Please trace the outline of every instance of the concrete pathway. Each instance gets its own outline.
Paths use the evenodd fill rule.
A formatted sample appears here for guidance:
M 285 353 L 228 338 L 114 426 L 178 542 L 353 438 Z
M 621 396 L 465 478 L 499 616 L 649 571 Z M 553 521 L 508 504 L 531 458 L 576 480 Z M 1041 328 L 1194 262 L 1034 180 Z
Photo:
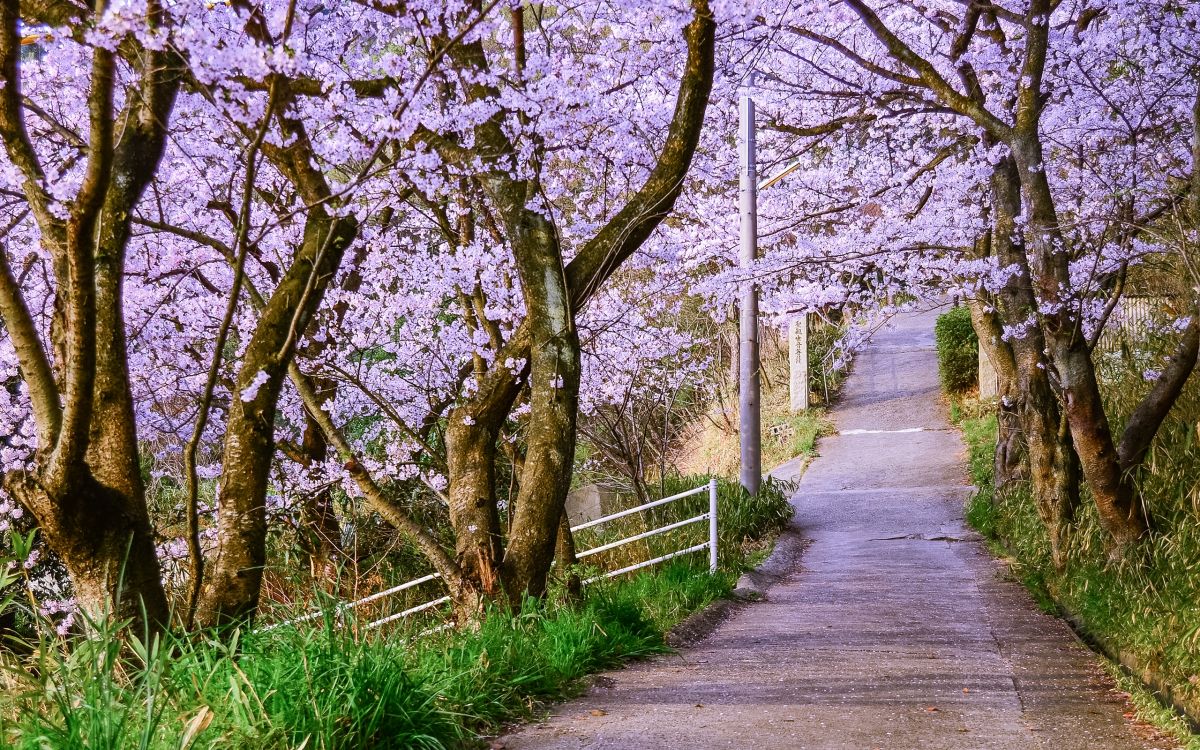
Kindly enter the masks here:
M 799 526 L 812 543 L 791 575 L 770 589 L 767 601 L 745 605 L 694 648 L 603 676 L 584 698 L 559 706 L 550 719 L 500 741 L 507 750 L 605 748 L 619 749 L 734 748 L 803 750 L 809 748 L 1110 750 L 1147 747 L 1123 716 L 1124 705 L 1088 651 L 1079 645 L 1062 621 L 1040 614 L 1026 592 L 1011 580 L 963 524 L 962 505 L 967 492 L 961 439 L 946 421 L 939 399 L 932 331 L 933 313 L 905 315 L 861 353 L 834 417 L 841 434 L 824 439 L 793 500 Z

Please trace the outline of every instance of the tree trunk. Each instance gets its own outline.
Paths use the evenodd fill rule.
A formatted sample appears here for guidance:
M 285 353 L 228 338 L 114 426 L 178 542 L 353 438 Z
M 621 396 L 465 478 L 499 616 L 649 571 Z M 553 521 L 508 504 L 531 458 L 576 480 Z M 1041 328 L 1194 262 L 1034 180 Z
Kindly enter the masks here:
M 67 476 L 67 485 L 50 492 L 43 482 L 23 473 L 11 473 L 5 480 L 5 489 L 35 517 L 48 545 L 60 557 L 70 576 L 79 610 L 92 625 L 115 621 L 130 621 L 137 636 L 159 633 L 169 627 L 169 612 L 154 544 L 154 535 L 141 498 L 131 498 L 98 482 L 87 465 L 79 465 Z
M 301 502 L 299 526 L 301 547 L 308 557 L 311 574 L 320 585 L 330 585 L 337 576 L 336 560 L 340 550 L 339 542 L 341 531 L 333 505 L 332 491 L 326 486 L 304 496 Z M 307 414 L 301 449 L 308 466 L 322 465 L 328 457 L 328 442 L 312 414 Z M 327 392 L 323 389 L 320 393 L 323 404 Z
M 553 252 L 529 263 L 522 273 L 522 284 L 526 292 L 526 305 L 534 339 L 530 372 L 530 412 L 527 428 L 527 446 L 512 527 L 504 557 L 503 578 L 510 601 L 519 601 L 523 595 L 540 596 L 545 593 L 546 577 L 552 560 L 557 527 L 563 514 L 573 471 L 580 372 L 580 346 L 570 308 L 561 260 L 555 243 Z
M 1019 357 L 1024 362 L 1018 388 L 1023 395 L 1020 414 L 1028 451 L 1031 483 L 1036 507 L 1047 532 L 1054 564 L 1060 570 L 1066 563 L 1066 544 L 1079 502 L 1079 465 L 1069 431 L 1065 428 L 1057 399 L 1050 387 L 1044 368 L 1044 360 L 1026 340 L 1019 347 Z
M 1066 415 L 1083 474 L 1092 493 L 1101 523 L 1111 538 L 1113 555 L 1118 556 L 1142 538 L 1149 528 L 1130 476 L 1122 470 L 1097 382 L 1090 352 L 1069 340 L 1067 335 L 1059 331 L 1053 338 L 1052 348 L 1055 370 L 1061 381 L 1064 394 Z
M 1003 337 L 1003 327 L 998 310 L 987 311 L 982 302 L 975 300 L 969 304 L 973 324 L 981 349 L 994 368 L 998 378 L 997 437 L 993 463 L 993 481 L 997 489 L 1005 488 L 1026 477 L 1027 460 L 1021 436 L 1020 418 L 1017 404 L 1023 399 L 1017 388 L 1018 374 L 1013 348 Z
M 575 543 L 569 517 L 564 507 L 558 527 L 556 546 L 554 557 L 556 565 L 562 570 L 568 571 L 564 581 L 568 597 L 575 599 L 581 598 L 582 592 L 582 583 L 578 573 L 571 569 L 578 563 Z
M 1022 130 L 1014 137 L 1013 154 L 1020 181 L 1033 248 L 1032 279 L 1040 302 L 1051 307 L 1041 318 L 1064 410 L 1083 475 L 1089 485 L 1101 523 L 1110 538 L 1110 555 L 1117 557 L 1143 537 L 1149 527 L 1130 476 L 1122 471 L 1108 419 L 1105 413 L 1092 359 L 1073 300 L 1062 296 L 1062 290 L 1072 289 L 1066 239 L 1062 236 L 1043 162 L 1041 144 L 1035 130 Z
M 88 148 L 82 181 L 64 219 L 51 212 L 44 171 L 25 129 L 20 89 L 18 15 L 27 13 L 26 23 L 49 11 L 7 3 L 0 6 L 0 131 L 10 160 L 23 176 L 21 185 L 54 268 L 54 310 L 50 334 L 54 366 L 37 334 L 26 302 L 0 249 L 0 317 L 13 340 L 31 399 L 38 433 L 37 467 L 29 472 L 12 472 L 2 480 L 13 497 L 31 512 L 51 549 L 61 557 L 71 577 L 75 595 L 84 616 L 97 623 L 108 617 L 131 620 L 136 634 L 155 634 L 169 626 L 167 604 L 144 495 L 127 365 L 123 297 L 124 265 L 131 213 L 159 165 L 169 118 L 181 79 L 182 61 L 174 49 L 147 50 L 138 58 L 119 118 L 114 118 L 116 61 L 112 50 L 93 49 L 88 107 Z M 145 20 L 152 26 L 162 21 L 159 11 L 149 9 Z
M 1047 531 L 1055 564 L 1061 567 L 1065 562 L 1065 541 L 1079 501 L 1078 464 L 1068 432 L 1063 430 L 1059 403 L 1048 377 L 1044 338 L 1036 317 L 1038 308 L 1025 248 L 1017 222 L 1022 207 L 1019 177 L 1013 160 L 1007 157 L 994 168 L 991 180 L 993 211 L 991 250 L 1000 265 L 1014 270 L 998 294 L 997 314 L 1002 318 L 1001 327 L 1008 326 L 1014 330 L 1009 342 L 1015 379 L 1009 396 L 1012 400 L 1000 414 L 1011 413 L 1022 435 L 1031 486 L 1036 506 Z
M 497 116 L 475 126 L 473 151 L 465 153 L 454 144 L 434 137 L 433 142 L 449 159 L 484 165 L 475 176 L 500 217 L 518 267 L 527 316 L 478 380 L 476 391 L 451 413 L 447 433 L 451 512 L 463 567 L 474 565 L 488 587 L 494 587 L 496 573 L 510 602 L 543 594 L 571 475 L 575 448 L 581 353 L 574 318 L 584 303 L 644 241 L 672 209 L 697 146 L 712 83 L 715 22 L 705 0 L 692 0 L 694 18 L 685 31 L 688 54 L 675 111 L 664 146 L 645 183 L 594 237 L 578 249 L 570 264 L 566 266 L 553 221 L 529 205 L 541 193 L 536 177 L 514 178 L 509 160 L 521 158 Z M 510 360 L 527 360 L 530 401 L 526 452 L 507 551 L 496 566 L 494 466 L 496 437 L 515 400 L 521 382 L 508 371 Z M 448 55 L 464 70 L 486 70 L 489 63 L 479 40 L 453 45 Z M 493 100 L 499 93 L 483 84 L 465 86 L 469 100 Z
M 478 586 L 475 591 L 465 591 L 466 601 L 459 602 L 457 606 L 469 608 L 478 602 L 469 601 L 473 597 L 496 598 L 501 592 L 500 566 L 502 550 L 502 541 L 495 486 L 495 465 L 497 453 L 498 423 L 507 413 L 506 407 L 498 420 L 494 415 L 470 410 L 471 403 L 450 412 L 446 435 L 449 511 L 456 538 L 456 561 L 466 578 Z
M 249 621 L 257 608 L 266 558 L 267 517 L 265 503 L 268 475 L 275 451 L 274 426 L 278 396 L 297 341 L 302 336 L 348 246 L 353 240 L 358 228 L 352 219 L 329 219 L 319 205 L 311 209 L 306 223 L 304 239 L 291 266 L 263 308 L 239 370 L 227 424 L 218 497 L 217 544 L 207 568 L 196 617 L 202 627 Z

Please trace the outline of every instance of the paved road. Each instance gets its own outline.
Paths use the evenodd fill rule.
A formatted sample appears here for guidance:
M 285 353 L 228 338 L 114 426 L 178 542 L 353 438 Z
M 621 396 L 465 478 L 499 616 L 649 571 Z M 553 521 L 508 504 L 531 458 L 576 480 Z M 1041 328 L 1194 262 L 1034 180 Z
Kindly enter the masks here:
M 560 706 L 549 720 L 504 739 L 507 750 L 734 748 L 801 750 L 807 748 L 1110 750 L 1147 747 L 1123 717 L 1124 706 L 1088 651 L 1080 647 L 1062 622 L 1039 613 L 1026 592 L 1010 580 L 963 525 L 961 508 L 967 492 L 961 439 L 947 424 L 938 396 L 931 313 L 904 315 L 892 330 L 882 331 L 859 358 L 834 417 L 840 434 L 821 441 L 821 455 L 804 475 L 794 501 L 798 524 L 812 543 L 793 572 L 769 590 L 768 600 L 742 607 L 699 644 L 674 655 L 609 674 L 585 698 Z

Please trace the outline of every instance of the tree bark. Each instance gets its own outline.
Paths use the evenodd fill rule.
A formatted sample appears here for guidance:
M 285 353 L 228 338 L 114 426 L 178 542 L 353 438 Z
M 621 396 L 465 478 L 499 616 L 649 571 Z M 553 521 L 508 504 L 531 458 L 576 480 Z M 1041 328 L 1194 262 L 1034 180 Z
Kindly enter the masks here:
M 495 473 L 499 425 L 511 407 L 511 400 L 501 398 L 508 404 L 487 409 L 488 404 L 478 405 L 468 403 L 451 412 L 446 432 L 449 511 L 452 524 L 455 530 L 456 560 L 466 578 L 474 583 L 475 590 L 466 598 L 477 597 L 495 598 L 502 593 L 500 567 L 503 546 L 496 498 Z M 469 608 L 477 603 L 463 600 L 458 606 Z M 514 381 L 510 387 L 512 398 L 516 398 L 517 385 Z
M 1013 159 L 1005 158 L 996 165 L 991 176 L 992 212 L 991 250 L 1000 266 L 1011 269 L 1012 273 L 998 294 L 997 312 L 1014 332 L 1009 341 L 1015 378 L 1006 408 L 1014 416 L 1022 434 L 1032 492 L 1040 516 L 1047 531 L 1055 565 L 1065 565 L 1065 542 L 1079 502 L 1078 462 L 1068 433 L 1063 428 L 1059 402 L 1049 379 L 1042 330 L 1037 321 L 1037 299 L 1033 289 L 1026 251 L 1017 221 L 1022 209 L 1019 177 Z
M 1013 348 L 1003 337 L 1003 324 L 997 309 L 987 310 L 983 301 L 974 300 L 969 303 L 973 325 L 981 348 L 997 375 L 997 438 L 993 463 L 993 478 L 996 489 L 1003 489 L 1024 478 L 1027 464 L 1016 405 L 1022 397 L 1017 389 L 1018 374 Z
M 1020 178 L 1034 254 L 1032 268 L 1039 299 L 1052 307 L 1041 318 L 1064 410 L 1084 477 L 1088 483 L 1102 525 L 1110 537 L 1112 556 L 1118 556 L 1143 537 L 1149 527 L 1130 475 L 1122 471 L 1108 418 L 1105 412 L 1092 359 L 1075 306 L 1059 292 L 1071 288 L 1068 247 L 1059 227 L 1053 199 L 1045 172 L 1040 139 L 1034 130 L 1019 127 L 1012 144 L 1014 159 Z
M 531 408 L 527 426 L 527 443 L 513 521 L 503 561 L 503 581 L 510 601 L 518 601 L 526 594 L 540 598 L 545 593 L 546 575 L 551 565 L 558 524 L 563 514 L 573 470 L 581 363 L 580 345 L 572 311 L 557 231 L 548 220 L 524 209 L 525 196 L 521 196 L 521 212 L 527 214 L 521 222 L 529 230 L 526 241 L 513 242 L 532 338 L 529 386 Z
M 527 316 L 497 354 L 487 372 L 477 374 L 477 388 L 450 415 L 447 430 L 450 511 L 457 538 L 458 561 L 486 596 L 497 589 L 515 603 L 524 595 L 543 595 L 573 465 L 576 431 L 580 354 L 574 318 L 589 298 L 642 243 L 670 211 L 679 194 L 699 138 L 713 75 L 714 23 L 705 0 L 693 0 L 694 18 L 685 31 L 688 54 L 675 112 L 665 143 L 646 182 L 614 217 L 566 265 L 551 218 L 527 207 L 539 190 L 535 177 L 515 179 L 504 160 L 517 153 L 498 116 L 475 127 L 475 152 L 487 155 L 476 178 L 500 217 L 520 274 Z M 527 448 L 506 551 L 500 554 L 495 497 L 495 442 L 527 375 L 531 409 L 527 425 Z M 448 54 L 461 69 L 486 69 L 488 62 L 480 42 L 457 43 Z M 445 157 L 465 163 L 475 158 L 434 134 L 424 133 Z M 485 87 L 467 85 L 468 98 L 492 100 L 498 93 Z M 525 360 L 525 372 L 514 376 L 508 369 L 518 360 Z
M 4 478 L 5 488 L 29 510 L 69 572 L 81 611 L 95 623 L 109 617 L 132 621 L 135 631 L 153 635 L 169 626 L 169 615 L 142 485 L 126 353 L 126 336 L 123 312 L 123 278 L 131 212 L 158 168 L 170 114 L 180 85 L 183 62 L 173 50 L 145 50 L 135 63 L 137 78 L 126 93 L 124 110 L 114 119 L 115 54 L 104 49 L 93 49 L 91 90 L 88 95 L 88 154 L 84 178 L 64 221 L 53 214 L 42 167 L 25 131 L 20 90 L 17 2 L 0 6 L 0 133 L 11 162 L 22 172 L 24 193 L 50 255 L 56 286 L 51 338 L 55 368 L 37 335 L 6 258 L 0 261 L 0 314 L 16 345 L 23 376 L 30 390 L 38 433 L 37 465 L 32 472 L 14 471 Z M 146 19 L 152 26 L 162 22 L 160 7 L 150 4 Z M 21 8 L 39 19 L 44 7 Z
M 578 563 L 575 543 L 568 514 L 565 507 L 559 522 L 554 559 L 560 570 L 566 570 L 565 586 L 568 597 L 576 600 L 582 596 L 582 582 L 578 573 L 571 569 Z
M 301 499 L 299 526 L 301 548 L 309 558 L 310 573 L 320 585 L 329 585 L 337 576 L 336 559 L 341 550 L 339 542 L 341 531 L 333 505 L 333 497 L 330 488 L 326 486 L 306 495 Z M 304 457 L 309 467 L 323 464 L 328 456 L 328 442 L 312 415 L 306 415 L 306 422 L 301 445 Z M 321 391 L 321 396 L 324 403 L 325 391 Z
M 267 513 L 265 503 L 269 470 L 275 454 L 274 429 L 277 400 L 298 339 L 302 336 L 358 227 L 351 218 L 331 219 L 320 204 L 310 206 L 303 240 L 291 265 L 261 311 L 237 375 L 237 386 L 228 416 L 218 496 L 216 547 L 206 566 L 206 575 L 197 610 L 197 621 L 202 627 L 245 622 L 252 618 L 257 607 L 266 558 Z

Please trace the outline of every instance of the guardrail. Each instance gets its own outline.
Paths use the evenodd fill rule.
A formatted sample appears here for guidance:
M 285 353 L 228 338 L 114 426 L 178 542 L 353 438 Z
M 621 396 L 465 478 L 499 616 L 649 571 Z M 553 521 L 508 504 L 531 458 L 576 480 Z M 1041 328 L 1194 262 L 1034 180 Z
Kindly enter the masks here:
M 673 558 L 705 549 L 709 550 L 710 572 L 716 572 L 718 551 L 717 530 L 717 480 L 712 478 L 708 484 L 675 495 L 611 514 L 571 527 L 573 533 L 702 493 L 707 490 L 709 494 L 709 511 L 685 520 L 673 523 L 594 548 L 577 553 L 576 558 L 581 560 L 586 557 L 616 548 L 623 545 L 703 521 L 709 521 L 709 540 L 703 543 L 625 567 L 588 579 L 585 583 L 612 577 L 660 563 Z
M 392 587 L 353 601 L 340 604 L 333 609 L 333 614 L 340 619 L 343 614 L 365 604 L 393 595 L 421 584 L 442 578 L 439 573 L 432 573 Z M 368 623 L 367 628 L 374 628 L 450 601 L 450 596 L 444 596 L 381 619 Z M 318 611 L 300 617 L 269 625 L 258 629 L 258 632 L 266 632 L 283 626 L 300 624 L 321 618 L 326 612 Z
M 716 572 L 718 561 L 718 546 L 717 479 L 711 479 L 708 484 L 674 495 L 620 511 L 571 527 L 572 533 L 587 529 L 708 491 L 709 497 L 709 512 L 576 553 L 578 560 L 617 548 L 629 543 L 708 520 L 709 534 L 705 542 L 598 575 L 583 581 L 584 585 L 651 566 L 678 557 L 705 549 L 709 551 L 710 572 Z M 340 619 L 345 613 L 365 604 L 379 600 L 442 577 L 437 573 L 432 573 L 350 602 L 339 604 L 334 609 L 334 615 Z M 451 597 L 446 595 L 370 622 L 364 627 L 373 629 L 449 602 Z M 258 632 L 266 632 L 280 627 L 312 621 L 322 617 L 325 612 L 316 612 L 261 628 Z

